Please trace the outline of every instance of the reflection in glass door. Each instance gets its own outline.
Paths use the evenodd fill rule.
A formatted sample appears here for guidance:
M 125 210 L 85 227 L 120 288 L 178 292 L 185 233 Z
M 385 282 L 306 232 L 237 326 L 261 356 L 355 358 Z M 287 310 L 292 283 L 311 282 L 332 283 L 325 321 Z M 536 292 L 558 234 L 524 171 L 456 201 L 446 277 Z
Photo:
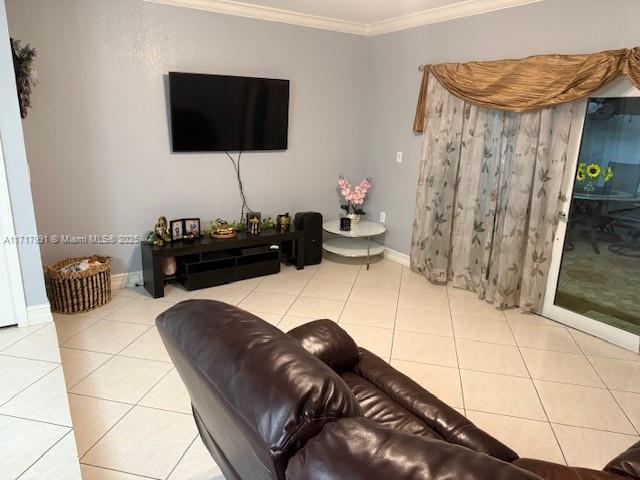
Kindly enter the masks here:
M 638 192 L 640 184 L 640 97 L 621 98 L 591 98 L 588 102 L 568 223 L 555 300 L 556 305 L 636 334 L 640 334 L 640 196 Z
M 640 332 L 640 97 L 622 97 L 600 97 L 588 99 L 576 165 L 574 185 L 564 229 L 564 237 L 558 235 L 554 255 L 561 259 L 554 272 L 553 264 L 550 275 L 557 274 L 556 289 L 548 294 L 543 314 L 637 351 Z

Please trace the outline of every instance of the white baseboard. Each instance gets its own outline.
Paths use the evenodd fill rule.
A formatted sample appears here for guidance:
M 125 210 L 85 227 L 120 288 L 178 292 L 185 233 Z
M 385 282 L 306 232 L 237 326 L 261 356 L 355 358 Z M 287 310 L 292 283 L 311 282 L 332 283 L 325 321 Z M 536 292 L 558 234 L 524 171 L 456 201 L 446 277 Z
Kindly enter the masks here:
M 129 273 L 115 274 L 111 275 L 111 286 L 112 290 L 126 288 L 130 288 L 134 287 L 138 284 L 142 284 L 143 275 L 141 271 L 127 272 Z
M 410 256 L 389 248 L 385 248 L 384 257 L 389 260 L 404 266 L 409 267 L 410 265 Z
M 45 304 L 35 305 L 31 306 L 27 306 L 27 317 L 28 325 L 34 325 L 52 322 L 53 318 L 49 302 Z

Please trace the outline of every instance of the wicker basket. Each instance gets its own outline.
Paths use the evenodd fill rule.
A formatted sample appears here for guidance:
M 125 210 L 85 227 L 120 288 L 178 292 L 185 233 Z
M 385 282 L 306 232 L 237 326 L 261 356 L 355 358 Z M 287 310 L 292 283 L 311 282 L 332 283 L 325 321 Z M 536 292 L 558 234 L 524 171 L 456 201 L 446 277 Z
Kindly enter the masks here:
M 50 267 L 45 267 L 45 273 L 51 284 L 52 310 L 59 313 L 70 314 L 86 312 L 105 304 L 111 300 L 111 257 L 94 256 L 90 258 L 96 259 L 101 263 L 79 272 L 63 272 L 59 270 L 66 266 L 85 259 L 88 257 L 71 258 L 60 261 Z

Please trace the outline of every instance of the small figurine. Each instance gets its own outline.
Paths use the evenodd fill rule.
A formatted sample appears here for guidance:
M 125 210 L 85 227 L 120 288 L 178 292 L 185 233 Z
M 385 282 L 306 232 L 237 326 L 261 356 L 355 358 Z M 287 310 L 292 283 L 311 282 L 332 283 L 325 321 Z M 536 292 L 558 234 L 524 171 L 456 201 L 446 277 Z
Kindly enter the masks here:
M 184 233 L 183 237 L 183 241 L 186 243 L 191 243 L 198 237 L 196 233 L 192 231 L 188 231 Z
M 168 229 L 168 224 L 167 220 L 165 216 L 160 216 L 154 228 L 153 232 L 149 232 L 147 236 L 147 241 L 151 242 L 155 246 L 163 246 L 166 242 L 170 242 L 171 238 Z

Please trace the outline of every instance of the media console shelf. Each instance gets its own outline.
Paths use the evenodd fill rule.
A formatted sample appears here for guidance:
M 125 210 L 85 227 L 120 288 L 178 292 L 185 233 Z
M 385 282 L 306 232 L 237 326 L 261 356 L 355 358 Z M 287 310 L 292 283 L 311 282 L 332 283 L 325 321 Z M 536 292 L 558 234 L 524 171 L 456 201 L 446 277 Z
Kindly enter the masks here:
M 145 289 L 155 298 L 164 297 L 164 286 L 167 281 L 176 280 L 182 283 L 187 290 L 191 290 L 219 285 L 235 281 L 279 272 L 281 259 L 295 264 L 297 269 L 304 269 L 304 232 L 292 229 L 288 232 L 281 233 L 273 229 L 265 230 L 255 236 L 241 231 L 236 237 L 229 239 L 213 239 L 209 237 L 203 237 L 192 242 L 178 241 L 159 247 L 147 242 L 141 244 L 144 284 Z M 162 258 L 174 257 L 177 265 L 176 275 L 166 278 L 162 270 Z

